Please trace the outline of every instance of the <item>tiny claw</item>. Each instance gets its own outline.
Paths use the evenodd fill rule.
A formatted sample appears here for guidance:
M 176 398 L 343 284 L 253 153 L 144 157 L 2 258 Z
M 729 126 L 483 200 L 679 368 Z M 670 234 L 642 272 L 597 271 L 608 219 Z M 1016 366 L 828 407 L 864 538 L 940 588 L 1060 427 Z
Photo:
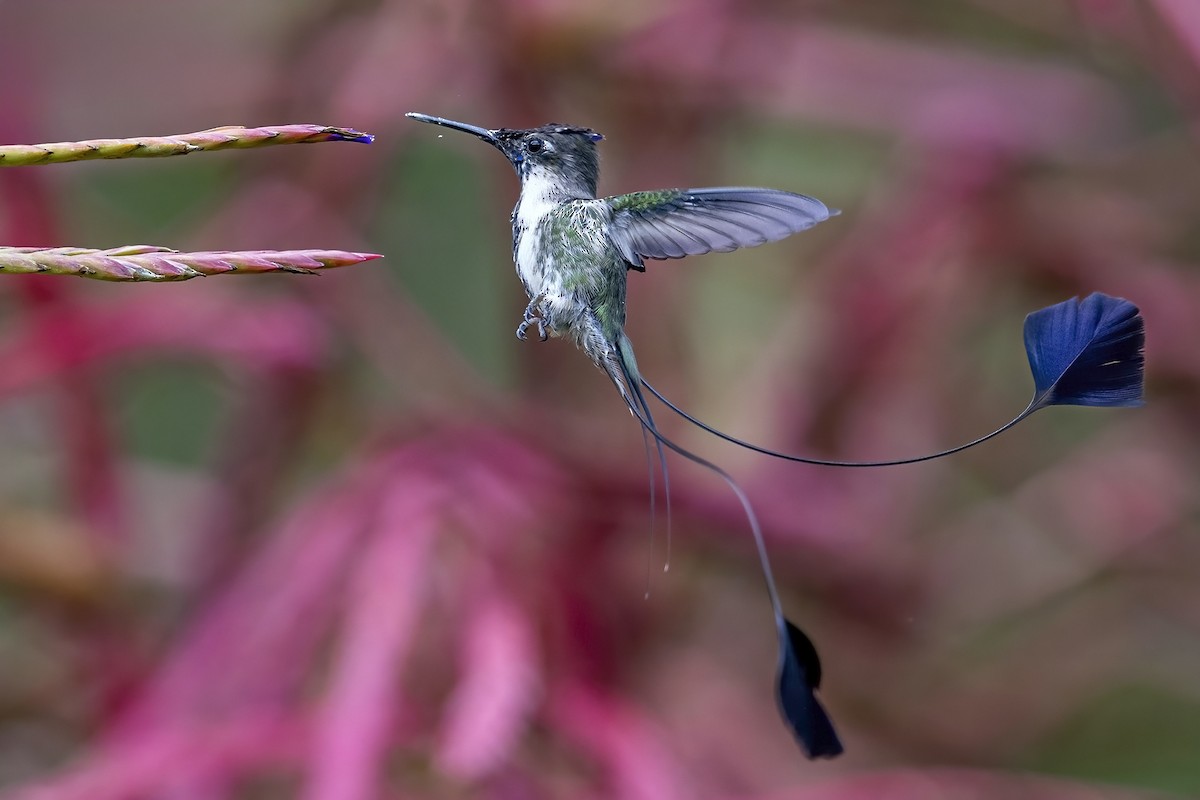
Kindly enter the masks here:
M 545 342 L 548 338 L 548 333 L 542 320 L 538 318 L 531 318 L 522 322 L 516 330 L 516 337 L 522 341 L 527 341 L 527 331 L 531 326 L 536 325 L 539 337 L 539 341 Z
M 523 313 L 523 319 L 516 331 L 516 335 L 519 340 L 523 341 L 527 341 L 527 332 L 531 326 L 536 324 L 538 330 L 539 340 L 543 342 L 547 341 L 549 335 L 545 326 L 545 320 L 539 315 L 539 311 L 536 306 L 542 301 L 543 297 L 539 296 L 528 305 Z

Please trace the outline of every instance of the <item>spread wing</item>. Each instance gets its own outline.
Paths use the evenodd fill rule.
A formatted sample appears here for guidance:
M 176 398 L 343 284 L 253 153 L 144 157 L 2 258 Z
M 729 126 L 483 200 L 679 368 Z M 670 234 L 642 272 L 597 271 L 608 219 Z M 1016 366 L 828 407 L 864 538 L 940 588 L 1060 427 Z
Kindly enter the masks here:
M 605 199 L 613 210 L 612 235 L 614 243 L 633 269 L 644 270 L 643 258 L 671 259 L 711 252 L 725 252 L 779 240 L 810 227 L 839 213 L 815 198 L 772 189 L 748 187 L 711 188 L 638 192 Z

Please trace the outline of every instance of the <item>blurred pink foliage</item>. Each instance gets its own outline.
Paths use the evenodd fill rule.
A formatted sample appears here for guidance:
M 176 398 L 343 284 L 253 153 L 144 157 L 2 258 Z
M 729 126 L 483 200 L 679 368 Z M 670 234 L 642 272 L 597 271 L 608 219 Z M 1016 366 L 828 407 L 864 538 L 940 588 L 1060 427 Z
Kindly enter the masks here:
M 0 470 L 0 797 L 27 800 L 274 797 L 349 800 L 383 797 L 858 798 L 1128 798 L 1200 791 L 1200 725 L 1175 730 L 1096 710 L 1129 687 L 1150 687 L 1166 708 L 1200 709 L 1196 411 L 1200 372 L 1196 221 L 1200 18 L 1189 0 L 1131 6 L 1094 0 L 944 3 L 944 14 L 900 4 L 540 0 L 262 4 L 142 5 L 123 0 L 65 14 L 32 3 L 11 9 L 0 37 L 1 90 L 0 142 L 47 141 L 254 117 L 333 119 L 379 135 L 371 149 L 211 156 L 239 161 L 217 198 L 164 225 L 180 248 L 316 246 L 385 252 L 387 260 L 328 274 L 166 286 L 107 286 L 33 276 L 0 281 L 0 439 L 9 465 Z M 1148 320 L 1149 407 L 1135 412 L 1050 411 L 985 448 L 927 466 L 849 473 L 775 464 L 672 430 L 743 479 L 765 526 L 788 607 L 822 649 L 825 699 L 849 749 L 836 763 L 805 763 L 777 716 L 770 693 L 774 641 L 752 547 L 738 504 L 702 473 L 675 470 L 673 567 L 644 593 L 649 523 L 641 442 L 606 380 L 565 343 L 517 345 L 510 333 L 525 302 L 509 269 L 506 221 L 516 182 L 497 156 L 403 120 L 412 109 L 508 128 L 560 119 L 607 133 L 603 189 L 762 182 L 819 195 L 846 210 L 834 223 L 755 254 L 656 266 L 631 280 L 631 331 L 650 379 L 710 423 L 769 445 L 847 458 L 903 456 L 962 441 L 1015 413 L 1028 398 L 1019 327 L 1026 311 L 1096 289 L 1135 300 Z M 199 464 L 165 464 L 132 448 L 120 390 L 137 370 L 180 363 L 218 388 Z M 436 208 L 438 246 L 479 240 L 505 291 L 473 286 L 462 258 L 419 259 L 391 235 L 433 204 L 435 185 L 395 202 L 394 188 L 416 182 L 413 155 L 464 160 L 488 191 Z M 0 173 L 0 243 L 25 247 L 83 240 L 68 177 L 20 167 Z M 404 280 L 433 272 L 453 305 L 496 303 L 505 322 L 449 337 Z M 500 382 L 484 377 L 470 335 L 520 359 Z M 180 431 L 196 431 L 196 408 L 165 394 L 154 409 Z M 1126 760 L 1140 741 L 1168 749 L 1163 759 Z M 97 181 L 129 165 L 95 164 L 77 173 Z

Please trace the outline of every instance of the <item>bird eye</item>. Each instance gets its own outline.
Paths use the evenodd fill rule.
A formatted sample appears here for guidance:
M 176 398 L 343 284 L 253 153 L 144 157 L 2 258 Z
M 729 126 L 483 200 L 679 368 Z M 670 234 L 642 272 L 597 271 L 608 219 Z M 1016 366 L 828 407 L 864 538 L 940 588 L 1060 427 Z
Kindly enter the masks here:
M 527 151 L 531 153 L 539 153 L 545 146 L 545 142 L 539 138 L 533 138 L 527 141 L 526 146 Z

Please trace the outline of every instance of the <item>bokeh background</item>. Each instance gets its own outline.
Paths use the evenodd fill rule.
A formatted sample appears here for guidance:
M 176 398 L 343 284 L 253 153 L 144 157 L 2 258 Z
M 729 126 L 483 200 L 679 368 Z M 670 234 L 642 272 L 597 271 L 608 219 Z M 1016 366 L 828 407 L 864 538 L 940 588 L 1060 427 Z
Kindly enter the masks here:
M 217 278 L 165 285 L 110 285 L 58 277 L 0 278 L 0 793 L 5 799 L 234 798 L 1116 798 L 1200 795 L 1200 544 L 1197 518 L 1200 351 L 1200 4 L 1192 0 L 926 0 L 922 3 L 635 0 L 293 0 L 81 3 L 0 1 L 0 142 L 16 143 L 183 132 L 224 124 L 323 122 L 373 131 L 378 142 L 0 171 L 0 241 L 13 245 L 164 245 L 184 249 L 321 247 L 381 251 L 387 259 L 314 277 Z M 479 142 L 403 119 L 410 109 L 501 128 L 563 121 L 604 131 L 602 192 L 674 186 L 763 184 L 816 195 L 845 213 L 805 234 L 758 250 L 654 264 L 631 278 L 629 328 L 647 377 L 701 418 L 752 441 L 828 457 L 886 459 L 964 442 L 1012 417 L 1032 393 L 1020 335 L 1025 313 L 1095 289 L 1132 299 L 1148 319 L 1148 406 L 1135 410 L 1049 409 L 990 444 L 937 463 L 851 473 L 775 462 L 725 446 L 660 415 L 669 434 L 733 471 L 762 516 L 789 613 L 816 639 L 825 663 L 824 696 L 848 748 L 839 761 L 807 763 L 778 719 L 772 695 L 775 639 L 751 538 L 735 500 L 711 475 L 674 462 L 674 549 L 665 575 L 662 506 L 653 550 L 642 441 L 607 380 L 567 343 L 517 342 L 512 333 L 526 302 L 510 266 L 508 216 L 518 185 L 500 156 Z

